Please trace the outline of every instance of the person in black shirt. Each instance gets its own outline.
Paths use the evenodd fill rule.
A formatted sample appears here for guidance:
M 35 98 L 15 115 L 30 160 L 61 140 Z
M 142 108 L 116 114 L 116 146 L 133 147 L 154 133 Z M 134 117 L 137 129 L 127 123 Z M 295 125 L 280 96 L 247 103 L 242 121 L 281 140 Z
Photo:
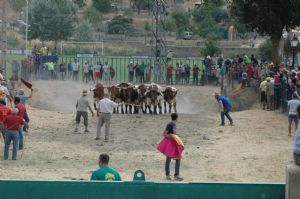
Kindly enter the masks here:
M 176 134 L 176 128 L 177 130 L 176 123 L 178 119 L 178 114 L 176 113 L 172 113 L 171 115 L 171 119 L 172 121 L 168 123 L 164 132 L 164 136 L 168 138 L 170 134 Z M 176 159 L 175 168 L 175 170 L 174 179 L 178 181 L 182 181 L 183 179 L 183 178 L 179 176 L 180 164 L 180 159 Z M 165 170 L 166 178 L 167 180 L 171 180 L 170 173 L 170 163 L 172 158 L 170 157 L 166 157 Z

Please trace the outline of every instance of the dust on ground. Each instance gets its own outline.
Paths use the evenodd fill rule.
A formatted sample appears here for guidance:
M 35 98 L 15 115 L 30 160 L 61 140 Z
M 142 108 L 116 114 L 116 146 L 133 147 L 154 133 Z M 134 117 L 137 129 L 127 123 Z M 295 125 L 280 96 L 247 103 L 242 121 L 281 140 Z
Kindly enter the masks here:
M 61 82 L 39 81 L 34 83 L 34 87 L 38 90 L 34 93 L 34 97 L 29 103 L 28 110 L 31 119 L 29 136 L 26 136 L 25 150 L 18 152 L 19 161 L 3 161 L 3 140 L 0 141 L 0 179 L 89 179 L 91 172 L 97 168 L 97 159 L 100 153 L 108 153 L 111 157 L 111 166 L 119 171 L 124 180 L 132 180 L 134 171 L 140 169 L 145 172 L 147 180 L 156 181 L 164 181 L 164 167 L 165 157 L 156 150 L 156 146 L 160 139 L 163 130 L 170 119 L 168 114 L 158 115 L 143 114 L 135 115 L 113 115 L 111 129 L 113 141 L 106 143 L 102 140 L 98 141 L 94 140 L 96 128 L 96 118 L 89 117 L 90 133 L 83 133 L 83 125 L 80 129 L 80 134 L 74 134 L 75 103 L 83 88 L 90 88 L 90 85 L 70 82 Z M 181 164 L 181 175 L 188 181 L 197 181 L 280 182 L 284 182 L 285 166 L 292 162 L 292 151 L 293 137 L 287 137 L 287 127 L 286 116 L 279 112 L 262 111 L 258 106 L 250 110 L 232 113 L 236 126 L 219 127 L 220 121 L 217 104 L 211 94 L 219 88 L 208 86 L 203 87 L 187 86 L 176 86 L 179 90 L 178 97 L 178 110 L 179 114 L 178 133 L 183 139 L 186 147 Z M 174 171 L 174 162 L 172 162 L 171 171 Z

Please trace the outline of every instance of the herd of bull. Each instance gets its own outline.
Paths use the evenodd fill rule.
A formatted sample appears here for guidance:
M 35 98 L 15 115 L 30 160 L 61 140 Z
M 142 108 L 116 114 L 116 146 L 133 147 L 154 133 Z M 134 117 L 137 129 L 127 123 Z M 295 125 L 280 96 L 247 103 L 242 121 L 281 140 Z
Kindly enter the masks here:
M 176 104 L 176 96 L 178 91 L 175 87 L 167 86 L 163 91 L 162 87 L 154 83 L 150 84 L 134 85 L 130 83 L 123 83 L 107 87 L 105 87 L 100 83 L 99 82 L 93 90 L 95 102 L 98 100 L 103 98 L 104 94 L 104 89 L 106 88 L 110 95 L 110 99 L 120 104 L 121 113 L 130 113 L 130 114 L 134 113 L 136 114 L 140 112 L 140 109 L 143 113 L 147 113 L 147 109 L 150 114 L 158 114 L 157 107 L 159 110 L 159 114 L 162 114 L 162 103 L 164 103 L 164 113 L 167 113 L 167 104 L 169 107 L 169 114 L 173 106 L 173 111 L 177 113 Z M 114 113 L 119 113 L 119 108 L 115 108 Z M 94 104 L 95 109 L 97 108 L 95 103 Z M 125 111 L 123 110 L 125 106 Z

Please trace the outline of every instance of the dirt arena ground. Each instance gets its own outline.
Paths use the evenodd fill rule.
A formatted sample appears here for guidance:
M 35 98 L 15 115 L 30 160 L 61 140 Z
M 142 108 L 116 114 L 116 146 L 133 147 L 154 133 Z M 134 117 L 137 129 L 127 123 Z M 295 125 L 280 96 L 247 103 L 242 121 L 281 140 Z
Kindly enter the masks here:
M 75 103 L 83 88 L 89 88 L 89 85 L 76 84 L 71 82 L 53 82 L 41 81 L 33 83 L 36 90 L 34 97 L 29 103 L 28 110 L 31 118 L 30 131 L 26 137 L 25 150 L 18 152 L 18 161 L 3 161 L 3 140 L 0 141 L 0 179 L 89 179 L 91 172 L 97 168 L 97 158 L 100 153 L 107 153 L 111 155 L 111 166 L 119 171 L 124 180 L 132 181 L 134 171 L 140 169 L 145 172 L 147 180 L 154 181 L 164 181 L 164 165 L 165 157 L 156 151 L 156 145 L 161 138 L 161 134 L 169 118 L 169 114 L 163 115 L 113 115 L 111 128 L 112 136 L 112 142 L 94 141 L 96 128 L 96 118 L 90 118 L 90 133 L 84 133 L 81 125 L 80 134 L 74 134 Z M 292 152 L 293 137 L 287 137 L 287 117 L 279 112 L 270 112 L 260 110 L 258 105 L 246 111 L 232 113 L 236 126 L 219 127 L 220 120 L 217 105 L 211 93 L 219 89 L 215 87 L 187 87 L 179 86 L 178 103 L 178 111 L 180 115 L 178 126 L 178 133 L 183 138 L 186 148 L 182 160 L 181 175 L 188 181 L 213 181 L 264 182 L 285 182 L 285 167 L 292 162 Z M 174 162 L 171 163 L 172 171 L 174 173 Z

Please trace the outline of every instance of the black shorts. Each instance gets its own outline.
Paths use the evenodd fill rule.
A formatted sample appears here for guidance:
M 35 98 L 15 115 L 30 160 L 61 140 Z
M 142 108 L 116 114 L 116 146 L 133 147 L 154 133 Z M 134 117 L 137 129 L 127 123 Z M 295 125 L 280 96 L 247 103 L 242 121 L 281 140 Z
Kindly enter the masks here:
M 267 97 L 265 92 L 261 92 L 261 102 L 266 102 L 267 101 Z

